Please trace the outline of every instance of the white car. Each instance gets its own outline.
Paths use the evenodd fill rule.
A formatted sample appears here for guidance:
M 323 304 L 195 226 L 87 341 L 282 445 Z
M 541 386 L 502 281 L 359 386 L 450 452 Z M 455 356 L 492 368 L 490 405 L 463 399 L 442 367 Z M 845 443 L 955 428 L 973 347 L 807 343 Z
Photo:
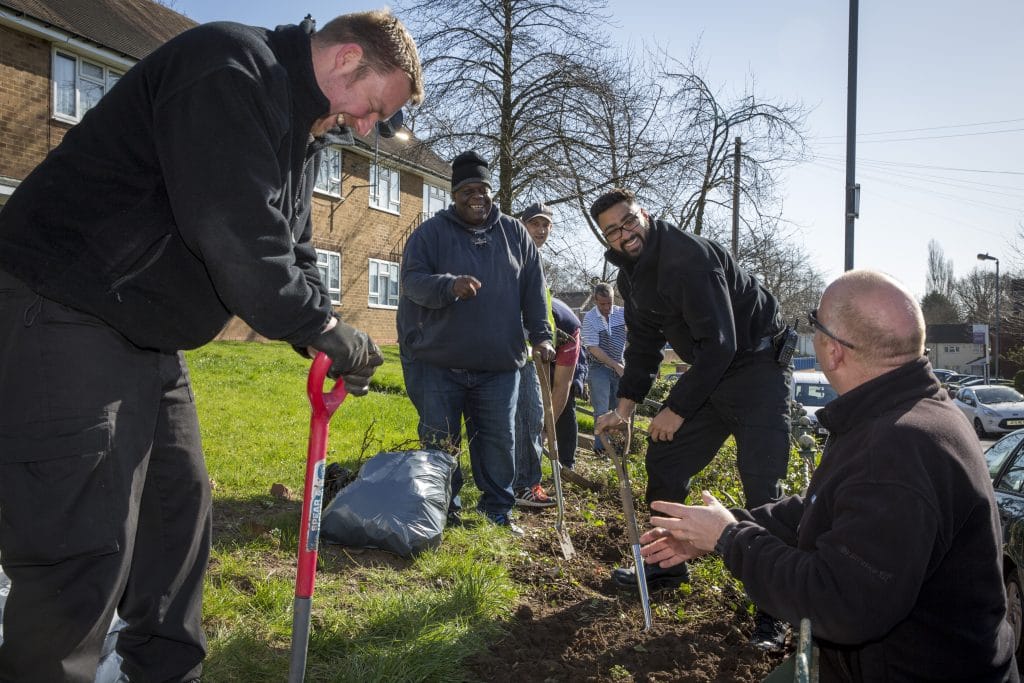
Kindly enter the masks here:
M 827 434 L 827 430 L 818 423 L 816 416 L 817 411 L 838 396 L 837 392 L 832 388 L 824 374 L 816 371 L 798 371 L 793 373 L 793 381 L 791 399 L 803 406 L 815 432 L 822 435 Z
M 990 434 L 1010 432 L 1024 426 L 1024 395 L 1010 387 L 1001 385 L 974 385 L 962 388 L 955 394 L 954 403 L 964 414 L 972 424 L 980 439 Z

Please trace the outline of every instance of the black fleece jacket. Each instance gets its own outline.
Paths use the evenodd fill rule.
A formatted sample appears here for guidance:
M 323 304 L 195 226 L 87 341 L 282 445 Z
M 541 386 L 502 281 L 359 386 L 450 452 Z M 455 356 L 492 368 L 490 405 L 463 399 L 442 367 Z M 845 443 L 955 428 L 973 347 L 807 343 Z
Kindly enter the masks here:
M 991 481 L 976 436 L 960 412 L 952 405 L 922 357 L 839 396 L 816 414 L 831 435 L 805 497 L 794 496 L 747 511 L 733 510 L 740 522 L 727 528 L 717 545 L 729 570 L 742 581 L 753 601 L 765 610 L 794 624 L 809 616 L 820 649 L 821 681 L 1017 681 L 1001 571 L 1001 534 Z
M 169 351 L 197 347 L 215 336 L 234 313 L 266 337 L 302 344 L 314 337 L 330 319 L 330 302 L 320 281 L 311 239 L 310 203 L 315 171 L 311 124 L 328 113 L 329 103 L 314 79 L 308 29 L 290 25 L 273 31 L 230 23 L 214 23 L 191 29 L 168 42 L 131 68 L 16 190 L 0 214 L 0 267 L 27 283 L 36 293 L 100 317 L 140 347 Z
M 753 352 L 765 337 L 771 337 L 783 329 L 777 301 L 757 280 L 738 265 L 729 252 L 713 241 L 686 232 L 667 222 L 652 219 L 643 251 L 635 261 L 614 250 L 607 250 L 606 258 L 620 268 L 617 283 L 624 302 L 627 336 L 625 372 L 619 383 L 618 396 L 641 402 L 650 390 L 662 359 L 662 349 L 667 341 L 681 358 L 693 366 L 676 383 L 664 403 L 680 416 L 688 420 L 706 402 L 737 355 Z

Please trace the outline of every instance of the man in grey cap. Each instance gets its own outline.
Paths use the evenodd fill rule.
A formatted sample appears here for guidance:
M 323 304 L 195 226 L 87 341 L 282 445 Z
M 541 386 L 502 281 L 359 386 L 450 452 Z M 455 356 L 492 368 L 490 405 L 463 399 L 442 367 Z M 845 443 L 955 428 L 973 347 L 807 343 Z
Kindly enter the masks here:
M 513 488 L 517 505 L 528 507 L 549 507 L 555 504 L 541 484 L 541 471 L 544 418 L 539 380 L 533 363 L 526 363 L 520 370 L 520 386 L 515 419 L 516 434 L 515 451 L 516 472 Z M 564 466 L 573 467 L 576 437 L 572 389 L 579 352 L 579 321 L 567 306 L 551 298 L 549 293 L 547 310 L 549 322 L 556 334 L 556 354 L 555 365 L 551 379 L 553 412 L 555 416 L 559 457 Z M 542 248 L 551 233 L 553 212 L 547 205 L 537 202 L 528 206 L 520 216 L 538 251 Z
M 474 151 L 461 153 L 452 163 L 452 205 L 421 224 L 410 237 L 403 254 L 397 328 L 407 389 L 419 413 L 419 435 L 425 446 L 453 450 L 459 447 L 462 421 L 465 417 L 473 479 L 482 493 L 477 508 L 494 523 L 522 534 L 508 515 L 514 503 L 512 484 L 514 473 L 514 420 L 520 369 L 527 361 L 523 325 L 536 354 L 549 361 L 555 356 L 545 302 L 545 287 L 538 251 L 520 222 L 502 214 L 491 198 L 490 174 L 487 161 Z M 453 481 L 450 520 L 460 509 L 458 494 L 464 479 L 458 467 Z

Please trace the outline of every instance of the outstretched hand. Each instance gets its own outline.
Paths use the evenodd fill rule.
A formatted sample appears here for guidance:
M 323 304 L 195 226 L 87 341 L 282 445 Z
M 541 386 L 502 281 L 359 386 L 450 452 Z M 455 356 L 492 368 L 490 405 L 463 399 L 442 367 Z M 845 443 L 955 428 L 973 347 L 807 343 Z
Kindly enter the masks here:
M 737 521 L 730 511 L 707 491 L 702 491 L 704 506 L 692 506 L 663 501 L 655 501 L 651 503 L 652 510 L 664 513 L 668 516 L 652 516 L 650 522 L 655 528 L 645 533 L 640 539 L 644 546 L 640 551 L 650 563 L 659 563 L 666 568 L 705 554 L 713 550 L 726 527 Z

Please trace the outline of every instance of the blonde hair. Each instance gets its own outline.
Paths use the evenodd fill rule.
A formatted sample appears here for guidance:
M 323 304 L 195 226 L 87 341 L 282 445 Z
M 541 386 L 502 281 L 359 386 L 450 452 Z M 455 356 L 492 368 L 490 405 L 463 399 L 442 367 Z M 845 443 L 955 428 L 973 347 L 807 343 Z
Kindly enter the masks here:
M 390 10 L 383 9 L 342 15 L 332 20 L 313 35 L 312 40 L 321 45 L 332 45 L 348 43 L 358 44 L 363 50 L 363 62 L 356 74 L 357 78 L 364 76 L 369 69 L 380 74 L 388 74 L 399 68 L 409 78 L 411 94 L 410 100 L 413 105 L 421 103 L 424 95 L 422 70 L 416 45 L 411 35 L 398 18 L 391 14 Z

